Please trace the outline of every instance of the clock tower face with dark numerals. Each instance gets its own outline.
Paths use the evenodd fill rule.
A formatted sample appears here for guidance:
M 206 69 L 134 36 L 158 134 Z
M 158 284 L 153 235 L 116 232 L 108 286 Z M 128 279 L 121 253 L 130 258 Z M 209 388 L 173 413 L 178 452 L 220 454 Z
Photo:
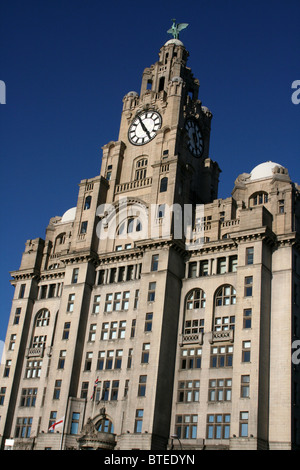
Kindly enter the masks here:
M 162 123 L 162 119 L 160 114 L 156 111 L 149 110 L 138 114 L 133 121 L 129 128 L 128 135 L 129 141 L 134 145 L 143 145 L 154 139 L 158 131 L 161 127 Z
M 188 119 L 186 122 L 185 127 L 186 130 L 188 135 L 188 148 L 191 153 L 194 157 L 199 158 L 202 156 L 203 152 L 204 143 L 203 142 L 203 137 L 199 126 L 196 121 L 192 119 Z

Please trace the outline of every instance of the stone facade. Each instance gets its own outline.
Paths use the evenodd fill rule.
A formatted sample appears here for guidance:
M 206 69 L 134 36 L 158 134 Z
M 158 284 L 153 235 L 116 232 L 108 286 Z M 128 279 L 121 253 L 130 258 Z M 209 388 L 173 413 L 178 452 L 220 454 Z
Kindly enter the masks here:
M 290 449 L 299 446 L 299 368 L 292 361 L 293 342 L 299 337 L 299 187 L 291 181 L 287 169 L 272 162 L 266 162 L 236 179 L 231 198 L 217 199 L 220 167 L 208 157 L 212 114 L 198 99 L 199 82 L 187 66 L 188 53 L 180 40 L 169 40 L 161 49 L 158 61 L 143 72 L 140 94 L 131 91 L 124 97 L 119 139 L 104 146 L 100 176 L 80 182 L 77 204 L 62 216 L 50 219 L 45 238 L 27 241 L 19 270 L 10 273 L 15 290 L 5 345 L 5 359 L 0 372 L 0 432 L 3 447 L 13 445 L 13 449 L 147 449 L 160 450 L 169 448 L 200 449 Z

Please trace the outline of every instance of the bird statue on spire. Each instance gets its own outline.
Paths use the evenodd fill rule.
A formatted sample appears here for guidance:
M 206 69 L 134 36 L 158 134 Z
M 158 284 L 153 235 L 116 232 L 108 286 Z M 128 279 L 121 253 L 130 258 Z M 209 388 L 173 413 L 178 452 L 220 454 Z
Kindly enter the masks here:
M 174 39 L 179 39 L 179 32 L 184 29 L 188 27 L 188 23 L 180 23 L 176 24 L 176 19 L 172 19 L 173 23 L 171 28 L 167 31 L 168 34 L 172 34 Z

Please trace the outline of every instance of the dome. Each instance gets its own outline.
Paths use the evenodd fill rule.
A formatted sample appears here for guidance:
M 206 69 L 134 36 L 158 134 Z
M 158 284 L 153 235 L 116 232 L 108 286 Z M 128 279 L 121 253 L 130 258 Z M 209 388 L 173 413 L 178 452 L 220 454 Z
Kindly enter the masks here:
M 285 168 L 281 165 L 277 163 L 275 163 L 271 161 L 267 161 L 258 165 L 251 171 L 250 175 L 250 179 L 251 181 L 260 179 L 265 178 L 272 177 L 274 173 L 274 170 L 276 167 L 284 169 Z
M 75 220 L 76 208 L 77 207 L 72 207 L 74 208 L 71 208 L 64 213 L 61 219 L 60 223 L 64 223 L 71 222 Z
M 131 91 L 127 93 L 126 96 L 133 96 L 131 97 L 137 96 L 138 98 L 138 93 L 135 91 Z
M 164 45 L 166 46 L 172 44 L 174 44 L 178 46 L 183 46 L 184 48 L 184 44 L 178 39 L 173 38 L 173 39 L 168 40 Z

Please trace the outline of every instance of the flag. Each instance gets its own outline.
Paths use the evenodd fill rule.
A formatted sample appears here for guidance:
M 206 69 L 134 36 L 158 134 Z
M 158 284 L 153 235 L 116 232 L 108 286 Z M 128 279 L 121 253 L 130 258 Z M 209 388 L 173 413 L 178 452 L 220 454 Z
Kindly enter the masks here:
M 64 422 L 64 417 L 55 422 L 49 427 L 49 431 L 55 431 L 56 428 L 62 426 Z
M 97 378 L 94 383 L 93 392 L 91 396 L 91 400 L 93 400 L 95 396 L 96 387 L 97 387 L 99 380 L 98 378 Z

